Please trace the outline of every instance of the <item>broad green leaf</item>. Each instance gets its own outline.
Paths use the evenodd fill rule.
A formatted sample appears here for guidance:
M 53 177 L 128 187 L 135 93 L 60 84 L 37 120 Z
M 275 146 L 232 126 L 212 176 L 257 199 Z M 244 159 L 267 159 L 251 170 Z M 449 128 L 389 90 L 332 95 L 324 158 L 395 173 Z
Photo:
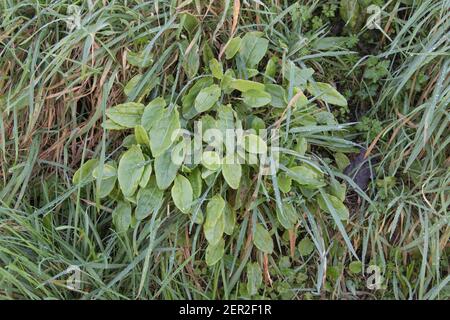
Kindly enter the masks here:
M 160 121 L 164 114 L 165 110 L 166 103 L 164 99 L 160 97 L 153 100 L 145 107 L 144 112 L 141 119 L 141 124 L 145 129 L 146 131 L 150 131 L 154 125 Z
M 141 188 L 145 188 L 147 186 L 148 182 L 150 179 L 152 171 L 152 167 L 151 163 L 147 163 L 149 164 L 145 165 L 144 171 L 140 181 L 139 184 L 139 185 Z
M 127 129 L 127 128 L 116 123 L 110 119 L 106 119 L 102 124 L 102 127 L 107 130 L 123 130 Z
M 155 177 L 151 177 L 151 178 L 146 187 L 139 190 L 137 196 L 137 203 L 136 207 L 135 212 L 136 219 L 141 220 L 147 217 L 153 212 L 155 212 L 159 210 L 163 203 L 164 191 L 160 190 L 157 186 Z
M 147 146 L 150 147 L 150 142 L 149 137 L 147 132 L 142 125 L 136 125 L 134 129 L 136 142 L 141 145 Z
M 349 269 L 351 273 L 356 274 L 360 274 L 362 270 L 362 265 L 361 261 L 352 261 L 349 265 Z
M 102 167 L 100 163 L 97 167 L 96 166 L 92 172 L 92 176 L 96 179 L 99 179 L 101 176 L 101 179 L 107 179 L 113 177 L 117 177 L 117 168 L 110 164 L 104 164 Z
M 99 197 L 99 198 L 103 198 L 107 196 L 113 191 L 116 184 L 117 178 L 117 176 L 116 176 L 105 179 L 101 179 L 99 187 L 96 191 Z
M 231 156 L 233 157 L 226 157 L 223 162 L 222 167 L 222 174 L 224 178 L 227 183 L 231 188 L 236 190 L 239 186 L 242 173 L 241 164 L 236 161 L 236 157 Z
M 266 105 L 270 103 L 272 99 L 271 98 L 270 94 L 264 91 L 256 90 L 249 90 L 244 92 L 243 92 L 242 96 L 245 104 L 253 108 L 258 108 Z
M 249 67 L 253 67 L 257 65 L 265 55 L 267 50 L 269 41 L 266 39 L 258 37 L 255 33 L 247 33 L 242 39 L 240 45 L 239 52 L 245 64 Z
M 210 129 L 214 129 L 218 127 L 217 126 L 216 120 L 210 115 L 208 114 L 201 117 L 202 132 L 203 136 L 203 141 L 207 142 L 205 137 L 205 133 Z
M 138 144 L 137 143 L 136 139 L 134 134 L 132 134 L 127 136 L 123 139 L 122 146 L 128 149 L 134 145 Z
M 317 124 L 316 120 L 312 115 L 308 114 L 301 114 L 301 115 L 298 120 L 299 123 L 304 126 L 313 126 Z
M 173 163 L 180 166 L 183 164 L 186 158 L 186 154 L 188 145 L 186 145 L 186 141 L 182 140 L 172 147 L 171 158 Z
M 109 195 L 112 191 L 114 189 L 117 178 L 117 168 L 112 165 L 108 164 L 104 164 L 102 169 L 99 164 L 93 171 L 92 175 L 95 179 L 99 179 L 101 175 L 101 180 L 97 186 L 96 192 L 101 199 Z
M 195 45 L 192 45 L 187 53 L 184 53 L 182 66 L 188 77 L 190 79 L 194 78 L 197 74 L 199 69 L 200 63 L 199 48 L 197 44 L 193 44 Z
M 269 233 L 262 224 L 256 224 L 255 231 L 254 229 L 253 241 L 254 245 L 261 251 L 265 253 L 270 254 L 273 252 L 273 241 Z
M 195 99 L 195 109 L 200 113 L 208 110 L 212 108 L 216 103 L 219 99 L 221 94 L 221 90 L 219 86 L 214 84 L 201 90 Z
M 118 179 L 121 190 L 125 197 L 130 197 L 134 194 L 137 189 L 142 176 L 144 171 L 145 159 L 140 147 L 136 145 L 134 145 L 123 154 L 119 162 L 118 171 Z
M 247 68 L 246 71 L 247 78 L 252 78 L 258 75 L 259 74 L 259 70 L 250 68 Z
M 310 68 L 300 68 L 293 63 L 295 62 L 289 61 L 285 64 L 285 69 L 284 78 L 289 81 L 292 81 L 292 85 L 295 87 L 304 88 L 307 83 L 312 77 L 313 73 L 314 75 L 314 70 Z
M 265 85 L 261 83 L 249 80 L 237 79 L 231 80 L 230 87 L 237 90 L 241 92 L 245 92 L 251 90 L 264 91 L 265 87 Z
M 258 289 L 261 287 L 262 283 L 262 271 L 258 263 L 256 262 L 252 262 L 254 263 L 248 263 L 247 266 L 247 290 L 248 294 L 252 296 L 257 294 L 258 293 Z
M 274 84 L 266 84 L 265 87 L 265 91 L 270 94 L 271 98 L 270 105 L 271 105 L 276 108 L 285 108 L 288 104 L 286 91 L 282 86 Z
M 258 133 L 262 130 L 266 129 L 266 126 L 264 120 L 256 116 L 253 116 L 251 122 L 251 128 L 253 129 Z
M 228 202 L 226 202 L 224 210 L 224 233 L 228 235 L 232 235 L 233 232 L 236 224 L 236 211 L 232 208 Z
M 190 183 L 188 179 L 181 175 L 177 175 L 174 181 L 171 191 L 172 198 L 176 207 L 183 213 L 188 213 L 191 208 L 193 200 L 193 191 Z
M 218 60 L 214 58 L 215 59 L 210 60 L 209 65 L 209 67 L 214 78 L 221 79 L 223 78 L 223 69 L 222 65 Z
M 152 154 L 155 158 L 160 156 L 167 150 L 169 149 L 173 142 L 173 136 L 180 128 L 180 124 L 178 110 L 174 109 L 170 112 L 167 111 L 163 117 L 156 123 L 152 127 L 149 134 L 150 138 L 150 143 Z
M 93 180 L 94 178 L 92 174 L 94 170 L 97 166 L 99 161 L 97 160 L 99 159 L 90 159 L 85 162 L 74 174 L 72 180 L 73 184 L 76 185 L 80 183 L 85 183 Z
M 212 77 L 205 77 L 196 81 L 194 85 L 190 88 L 187 94 L 182 97 L 182 110 L 184 118 L 189 120 L 196 116 L 198 113 L 194 106 L 194 103 L 197 96 L 202 89 L 210 86 L 214 83 Z
M 350 164 L 350 161 L 348 157 L 343 153 L 338 152 L 334 154 L 335 161 L 337 166 L 342 173 L 346 167 Z
M 306 138 L 302 137 L 299 137 L 295 146 L 295 151 L 301 155 L 305 155 L 308 146 Z
M 296 210 L 292 204 L 290 203 L 283 202 L 282 205 L 282 210 L 279 209 L 277 205 L 277 207 L 276 213 L 277 211 L 277 218 L 280 223 L 284 228 L 289 230 L 294 228 L 295 226 L 298 222 L 299 216 Z
M 337 214 L 341 220 L 348 220 L 349 218 L 349 212 L 347 208 L 342 201 L 338 198 L 332 195 L 326 194 L 332 206 L 332 208 L 329 208 L 321 195 L 317 197 L 317 201 L 321 209 L 331 214 L 331 210 L 334 209 L 334 210 Z
M 206 151 L 202 153 L 202 158 L 201 162 L 203 166 L 212 171 L 217 171 L 221 166 L 221 162 L 222 162 L 219 154 L 215 151 Z
M 294 110 L 297 111 L 303 112 L 304 111 L 309 112 L 307 108 L 304 107 L 307 106 L 309 102 L 307 97 L 306 97 L 304 93 L 300 88 L 294 87 L 294 89 L 293 94 L 295 95 L 299 94 L 295 102 L 295 106 Z
M 140 74 L 138 74 L 136 75 L 128 81 L 124 88 L 124 92 L 126 96 L 129 96 L 133 89 L 137 86 L 140 81 L 142 77 L 142 75 Z
M 279 58 L 276 56 L 272 56 L 268 61 L 265 70 L 265 75 L 264 79 L 267 83 L 272 80 L 269 79 L 274 79 L 276 75 Z
M 324 101 L 330 104 L 344 107 L 347 106 L 347 102 L 346 98 L 339 93 L 335 88 L 330 85 L 326 83 L 318 82 L 313 83 L 309 83 L 307 87 L 308 92 L 319 99 Z
M 153 78 L 149 81 L 147 81 L 142 87 L 142 84 L 140 83 L 143 76 L 139 74 L 130 79 L 129 81 L 124 88 L 124 92 L 127 97 L 131 100 L 136 100 L 134 101 L 139 102 L 150 93 L 151 90 L 160 83 L 160 79 L 158 78 Z M 134 93 L 134 91 L 136 88 L 140 91 Z M 138 95 L 136 98 L 134 96 Z
M 278 186 L 281 191 L 285 193 L 287 193 L 291 191 L 292 182 L 292 178 L 288 176 L 285 172 L 281 172 L 277 177 Z
M 307 236 L 300 241 L 298 245 L 298 249 L 300 253 L 301 256 L 305 256 L 309 255 L 313 252 L 314 248 L 314 244 Z
M 331 195 L 335 196 L 340 200 L 343 202 L 345 200 L 346 194 L 346 184 L 344 183 L 340 183 L 335 179 L 331 179 L 329 187 Z
M 231 106 L 232 105 L 222 105 L 217 108 L 217 117 L 216 124 L 218 129 L 221 130 L 224 139 L 225 139 L 227 132 L 227 130 L 236 128 L 235 127 L 234 120 L 234 112 Z
M 193 191 L 193 195 L 194 199 L 196 199 L 200 197 L 202 193 L 202 183 L 201 172 L 199 167 L 197 167 L 191 172 L 188 178 L 190 182 Z
M 154 168 L 156 177 L 156 181 L 158 186 L 161 190 L 165 190 L 171 185 L 177 174 L 178 170 L 180 166 L 179 164 L 175 164 L 172 160 L 172 149 L 169 149 L 161 155 L 155 158 Z
M 225 56 L 227 60 L 232 59 L 236 54 L 239 51 L 241 43 L 241 38 L 239 37 L 234 37 L 234 38 L 230 40 L 225 50 Z
M 192 215 L 191 220 L 192 221 L 195 217 L 194 223 L 200 225 L 202 225 L 204 220 L 204 218 L 203 213 L 201 209 L 199 209 L 198 211 L 197 209 L 196 216 Z
M 218 243 L 222 238 L 224 230 L 224 216 L 225 202 L 220 195 L 216 195 L 207 203 L 206 214 L 206 218 L 203 226 L 205 238 L 207 239 L 208 243 L 213 245 Z
M 337 124 L 337 122 L 334 116 L 331 112 L 325 111 L 320 111 L 322 112 L 315 113 L 314 116 L 317 122 L 317 123 L 325 125 L 333 125 Z
M 130 203 L 123 201 L 119 201 L 116 208 L 114 210 L 112 214 L 114 224 L 116 229 L 118 233 L 124 232 L 128 230 L 131 224 L 131 207 Z
M 229 94 L 235 89 L 231 87 L 232 82 L 234 81 L 236 76 L 233 70 L 231 69 L 227 69 L 225 72 L 223 77 L 222 77 L 220 85 L 222 90 L 225 94 Z
M 290 168 L 290 171 L 286 173 L 295 181 L 299 184 L 313 188 L 318 188 L 326 185 L 323 179 L 323 175 L 318 172 L 318 171 L 311 168 L 305 165 L 301 165 L 294 167 Z
M 128 52 L 127 55 L 127 61 L 130 65 L 135 66 L 140 68 L 144 68 L 148 67 L 153 64 L 153 58 L 151 54 L 145 55 L 147 54 L 143 51 L 135 53 L 136 52 Z
M 187 12 L 183 12 L 185 13 L 180 14 L 180 23 L 187 32 L 192 33 L 195 31 L 199 23 L 197 18 L 193 15 Z
M 244 149 L 250 153 L 255 154 L 267 154 L 267 145 L 265 141 L 260 137 L 258 135 L 252 134 L 248 134 L 243 137 L 244 142 Z
M 203 168 L 201 176 L 202 178 L 209 187 L 213 181 L 214 175 L 213 176 L 214 171 L 212 171 L 206 168 Z
M 224 254 L 225 243 L 223 239 L 220 239 L 217 243 L 213 245 L 213 244 L 209 243 L 206 249 L 206 252 L 205 259 L 208 266 L 212 266 L 221 260 Z
M 144 110 L 144 105 L 140 103 L 130 102 L 125 103 L 117 105 L 117 106 L 106 109 L 106 116 L 110 119 L 115 123 L 123 127 L 129 128 L 133 128 L 137 125 L 141 123 L 141 118 L 143 114 Z
M 231 151 L 235 149 L 235 136 L 228 134 L 231 132 L 228 130 L 235 130 L 235 113 L 230 105 L 220 105 L 217 111 L 217 117 L 216 124 L 217 128 L 221 131 L 222 135 L 222 143 L 216 148 L 222 148 L 223 145 L 225 145 L 226 149 Z
M 314 41 L 311 45 L 317 50 L 320 51 L 325 51 L 333 49 L 338 49 L 346 46 L 346 45 L 351 39 L 351 37 L 324 37 Z
M 202 57 L 204 65 L 210 64 L 208 62 L 215 58 L 215 55 L 211 47 L 208 42 L 209 41 L 205 39 L 202 44 Z

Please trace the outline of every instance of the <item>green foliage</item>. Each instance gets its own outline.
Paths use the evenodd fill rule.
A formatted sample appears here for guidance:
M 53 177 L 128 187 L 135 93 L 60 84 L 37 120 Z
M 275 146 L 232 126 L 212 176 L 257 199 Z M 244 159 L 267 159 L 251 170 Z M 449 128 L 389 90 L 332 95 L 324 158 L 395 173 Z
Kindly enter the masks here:
M 355 1 L 263 2 L 241 1 L 237 27 L 233 25 L 235 2 L 183 2 L 151 1 L 146 5 L 134 0 L 123 2 L 75 2 L 80 10 L 80 24 L 67 2 L 0 2 L 0 280 L 0 292 L 5 299 L 316 299 L 323 298 L 342 299 L 449 299 L 448 283 L 448 151 L 448 11 L 444 0 L 410 1 L 359 0 Z M 239 165 L 227 160 L 226 152 L 232 145 L 209 137 L 200 143 L 207 159 L 195 164 L 177 160 L 191 157 L 185 130 L 194 133 L 196 120 L 204 123 L 202 130 L 243 129 L 246 135 L 240 151 L 228 155 L 243 160 Z M 376 177 L 366 190 L 357 190 L 343 171 L 355 155 L 345 155 L 370 144 L 371 172 Z M 262 137 L 263 144 L 249 136 L 279 127 L 280 155 L 269 157 L 248 152 L 274 147 L 270 137 Z M 381 7 L 381 29 L 366 28 L 370 5 Z M 384 280 L 380 289 L 367 288 L 370 267 L 379 267 Z M 74 265 L 81 269 L 81 282 L 74 289 L 65 281 Z M 195 101 L 202 89 L 219 86 L 218 100 L 205 94 L 196 109 Z M 119 165 L 128 149 L 138 156 L 122 163 L 119 179 Z M 164 130 L 183 128 L 173 139 Z M 349 121 L 359 123 L 355 126 L 338 124 Z M 252 154 L 256 163 L 245 161 Z M 272 169 L 270 160 L 280 164 Z
M 255 176 L 270 184 L 273 176 L 278 182 L 275 188 L 271 187 L 274 197 L 273 210 L 266 219 L 256 223 L 253 228 L 253 242 L 256 248 L 266 254 L 274 253 L 274 245 L 271 233 L 279 227 L 291 230 L 297 225 L 301 208 L 295 203 L 281 203 L 280 190 L 285 194 L 292 192 L 308 194 L 306 201 L 312 205 L 318 205 L 325 212 L 331 213 L 330 208 L 324 205 L 318 190 L 327 186 L 328 180 L 323 170 L 317 162 L 307 158 L 308 137 L 291 134 L 296 130 L 317 124 L 336 125 L 336 121 L 331 113 L 323 112 L 315 103 L 309 103 L 305 91 L 306 87 L 311 97 L 333 105 L 346 106 L 348 102 L 330 85 L 312 80 L 314 71 L 310 68 L 303 68 L 290 61 L 286 62 L 285 82 L 275 83 L 271 81 L 264 83 L 254 73 L 251 80 L 236 76 L 242 74 L 242 67 L 235 67 L 242 61 L 246 69 L 258 67 L 268 51 L 268 40 L 256 32 L 245 34 L 241 40 L 232 39 L 227 50 L 227 60 L 233 57 L 237 64 L 225 65 L 216 59 L 210 59 L 207 66 L 212 74 L 212 78 L 206 74 L 192 84 L 184 96 L 180 97 L 182 108 L 165 96 L 153 99 L 146 105 L 131 102 L 107 109 L 108 120 L 124 128 L 134 128 L 135 145 L 131 145 L 120 158 L 118 169 L 119 190 L 122 196 L 113 195 L 112 199 L 119 199 L 120 208 L 116 224 L 123 232 L 130 227 L 131 216 L 141 220 L 158 211 L 162 202 L 171 197 L 175 208 L 194 219 L 203 208 L 206 212 L 203 228 L 208 245 L 205 257 L 208 266 L 216 264 L 223 256 L 227 245 L 223 234 L 232 235 L 236 223 L 235 200 L 243 188 L 247 189 L 252 187 L 246 177 Z M 279 164 L 279 157 L 272 154 L 270 137 L 259 136 L 262 130 L 272 125 L 277 121 L 290 121 L 290 131 L 284 125 L 280 127 L 281 135 L 285 136 L 282 147 L 286 149 Z M 203 143 L 192 150 L 192 144 L 177 133 L 178 129 L 192 131 L 196 120 L 202 120 Z M 224 134 L 220 140 L 209 133 L 216 132 L 223 134 L 236 129 L 243 130 L 242 139 L 236 139 L 237 146 L 229 143 Z M 332 195 L 328 195 L 332 205 L 342 220 L 348 220 L 348 212 L 342 202 Z M 256 185 L 255 204 L 267 201 L 261 185 Z M 297 96 L 293 103 L 287 100 L 288 85 L 293 86 Z M 282 166 L 272 174 L 263 167 L 271 163 Z M 261 118 L 252 116 L 254 108 L 264 109 L 265 116 Z M 276 64 L 268 67 L 273 78 L 281 71 Z M 309 117 L 310 113 L 314 115 L 305 127 L 303 120 L 297 123 L 296 117 Z M 201 162 L 188 162 L 196 153 L 201 156 Z M 270 223 L 271 216 L 276 217 L 280 224 Z M 291 119 L 284 118 L 286 110 L 293 115 Z M 250 284 L 250 292 L 255 293 L 255 284 Z M 334 134 L 325 131 L 321 134 L 330 137 Z M 181 172 L 191 172 L 188 179 Z M 180 160 L 174 161 L 174 155 L 178 155 Z M 164 191 L 171 187 L 170 195 Z M 154 170 L 156 179 L 151 176 Z M 275 60 L 268 60 L 270 65 Z

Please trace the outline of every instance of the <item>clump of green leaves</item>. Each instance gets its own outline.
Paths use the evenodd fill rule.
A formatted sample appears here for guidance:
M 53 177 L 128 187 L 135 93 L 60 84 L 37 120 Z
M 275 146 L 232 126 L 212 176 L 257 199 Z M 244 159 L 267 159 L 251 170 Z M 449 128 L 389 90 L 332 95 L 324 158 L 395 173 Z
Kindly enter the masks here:
M 330 84 L 314 81 L 314 70 L 268 52 L 269 41 L 256 31 L 229 40 L 221 61 L 212 57 L 205 66 L 206 73 L 196 76 L 198 67 L 188 63 L 183 65 L 188 79 L 193 79 L 174 101 L 172 95 L 163 95 L 144 103 L 146 96 L 141 97 L 138 102 L 128 102 L 108 108 L 104 127 L 109 130 L 123 130 L 131 133 L 124 142 L 127 149 L 117 159 L 103 164 L 98 160 L 90 160 L 84 163 L 74 175 L 74 184 L 96 183 L 97 198 L 109 198 L 116 203 L 113 215 L 113 222 L 117 231 L 124 233 L 136 227 L 138 222 L 158 213 L 164 205 L 184 215 L 191 224 L 203 224 L 203 236 L 207 243 L 204 259 L 210 267 L 222 259 L 239 232 L 241 221 L 252 215 L 248 228 L 254 246 L 261 255 L 271 255 L 276 248 L 272 237 L 278 230 L 295 232 L 304 213 L 322 212 L 345 234 L 343 225 L 349 218 L 349 210 L 344 206 L 345 186 L 337 181 L 332 174 L 333 170 L 342 171 L 341 165 L 332 162 L 330 167 L 313 155 L 321 151 L 336 152 L 350 152 L 353 145 L 342 138 L 345 125 L 339 125 L 327 105 L 347 106 L 347 100 Z M 247 290 L 250 295 L 256 294 L 262 280 L 260 265 L 253 262 L 247 266 L 248 275 Z M 231 144 L 226 138 L 221 140 L 207 133 L 216 131 L 226 137 L 227 131 L 242 132 L 242 139 Z M 313 253 L 315 245 L 306 237 L 298 244 L 301 255 Z M 270 138 L 261 134 L 266 128 L 276 131 L 277 144 Z M 200 141 L 187 139 L 186 133 L 202 132 Z M 126 88 L 129 92 L 133 91 L 133 83 Z M 197 155 L 199 161 L 192 161 Z

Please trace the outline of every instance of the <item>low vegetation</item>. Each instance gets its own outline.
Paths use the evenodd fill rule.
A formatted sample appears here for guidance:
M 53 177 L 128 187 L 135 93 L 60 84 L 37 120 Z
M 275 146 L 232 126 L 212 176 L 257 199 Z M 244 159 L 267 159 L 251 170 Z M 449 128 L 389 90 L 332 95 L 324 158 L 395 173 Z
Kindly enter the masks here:
M 6 299 L 449 299 L 449 163 L 449 56 L 450 4 L 449 0 L 386 1 L 372 0 L 294 1 L 88 1 L 3 1 L 0 5 L 0 297 Z

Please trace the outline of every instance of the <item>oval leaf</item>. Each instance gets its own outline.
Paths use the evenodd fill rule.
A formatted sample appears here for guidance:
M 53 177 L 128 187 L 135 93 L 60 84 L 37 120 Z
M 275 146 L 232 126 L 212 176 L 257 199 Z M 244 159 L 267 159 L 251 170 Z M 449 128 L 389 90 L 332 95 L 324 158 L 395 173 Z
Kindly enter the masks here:
M 224 159 L 224 163 L 222 165 L 222 174 L 225 180 L 229 186 L 233 189 L 238 189 L 240 183 L 242 172 L 241 164 L 236 161 L 238 160 L 234 158 L 236 157 L 228 157 Z
M 244 103 L 249 106 L 253 108 L 258 108 L 266 105 L 270 103 L 272 99 L 270 94 L 264 91 L 251 89 L 253 90 L 251 90 L 245 91 L 242 95 Z
M 262 271 L 258 263 L 255 262 L 247 264 L 247 290 L 248 294 L 252 296 L 257 294 L 260 287 L 262 283 Z
M 214 245 L 210 243 L 206 249 L 206 254 L 205 259 L 208 266 L 212 266 L 222 259 L 222 258 L 224 254 L 225 243 L 223 239 L 221 239 Z
M 287 172 L 290 177 L 299 184 L 302 185 L 313 188 L 317 188 L 325 186 L 322 175 L 317 171 L 311 168 L 304 165 L 299 165 L 301 166 L 292 167 L 289 172 Z
M 171 191 L 172 198 L 176 206 L 181 212 L 186 213 L 190 211 L 193 199 L 193 191 L 190 183 L 188 179 L 181 175 L 178 175 L 175 179 Z
M 245 64 L 249 67 L 254 67 L 259 63 L 266 53 L 268 46 L 269 41 L 266 39 L 258 37 L 255 33 L 247 33 L 242 39 L 239 51 Z
M 168 188 L 176 177 L 180 165 L 173 162 L 172 159 L 172 150 L 170 149 L 164 153 L 156 158 L 155 159 L 155 165 L 154 163 L 155 169 L 156 181 L 158 186 L 162 191 Z
M 156 123 L 152 127 L 149 134 L 150 138 L 150 144 L 152 153 L 155 158 L 159 156 L 169 149 L 173 142 L 173 135 L 177 133 L 180 128 L 180 124 L 178 110 L 174 109 L 170 112 L 166 112 L 164 116 Z
M 91 159 L 87 161 L 73 174 L 72 181 L 74 185 L 91 181 L 94 179 L 93 175 L 92 175 L 95 168 L 97 167 L 98 163 L 98 159 Z
M 347 102 L 346 98 L 339 93 L 336 89 L 329 84 L 320 82 L 314 83 L 309 83 L 307 87 L 308 92 L 319 99 L 324 101 L 330 104 L 345 107 L 347 106 Z
M 253 242 L 256 247 L 261 251 L 265 253 L 270 254 L 273 252 L 273 241 L 269 233 L 262 224 L 257 224 L 254 231 Z
M 201 90 L 200 91 L 195 99 L 194 105 L 196 110 L 200 113 L 208 110 L 212 108 L 217 101 L 219 100 L 221 94 L 221 90 L 219 86 L 214 84 Z
M 264 91 L 265 88 L 264 84 L 257 82 L 249 80 L 237 79 L 231 80 L 230 87 L 237 90 L 241 92 L 245 92 L 250 90 L 263 91 Z
M 143 174 L 139 183 L 139 185 L 141 188 L 145 188 L 147 185 L 151 176 L 152 170 L 152 166 L 150 163 L 145 166 L 145 168 Z
M 307 237 L 306 237 L 300 241 L 298 245 L 298 249 L 300 253 L 301 256 L 306 256 L 312 253 L 314 249 L 314 243 Z
M 136 207 L 135 212 L 136 219 L 141 220 L 145 218 L 154 212 L 157 212 L 163 204 L 163 200 L 164 192 L 157 187 L 155 177 L 152 177 L 146 187 L 142 189 L 140 189 L 137 195 L 137 203 Z
M 348 209 L 340 199 L 332 195 L 326 194 L 332 207 L 330 209 L 327 205 L 326 202 L 322 196 L 319 196 L 317 199 L 318 204 L 321 209 L 331 214 L 331 210 L 333 210 L 337 213 L 338 217 L 342 220 L 348 220 L 349 218 L 349 213 Z
M 145 129 L 146 131 L 150 131 L 155 124 L 163 117 L 165 109 L 166 104 L 165 100 L 161 97 L 158 97 L 150 102 L 145 108 L 141 119 L 141 124 Z
M 217 244 L 222 237 L 224 230 L 224 214 L 225 202 L 220 195 L 216 195 L 209 201 L 206 210 L 206 219 L 204 225 L 204 233 L 205 237 L 210 244 Z
M 283 202 L 282 205 L 282 210 L 279 209 L 277 205 L 277 207 L 276 213 L 277 211 L 277 218 L 281 225 L 286 229 L 290 230 L 294 229 L 294 228 L 298 221 L 299 217 L 296 210 L 292 204 L 290 203 Z
M 136 125 L 134 129 L 136 142 L 141 145 L 147 146 L 150 147 L 150 142 L 149 137 L 147 132 L 142 125 Z
M 222 79 L 223 75 L 223 69 L 222 65 L 218 60 L 214 58 L 215 59 L 210 60 L 209 65 L 209 67 L 213 76 L 214 77 L 218 79 Z
M 213 171 L 217 171 L 220 168 L 221 164 L 221 160 L 220 156 L 217 152 L 213 151 L 204 151 L 202 155 L 202 159 L 201 161 L 203 166 L 209 170 Z
M 106 110 L 106 116 L 110 119 L 115 123 L 123 127 L 129 128 L 133 128 L 137 125 L 141 123 L 141 118 L 143 114 L 144 110 L 144 105 L 140 103 L 130 102 L 126 102 L 128 103 L 121 104 Z
M 123 232 L 127 231 L 131 224 L 131 205 L 127 202 L 123 201 L 119 201 L 116 208 L 114 210 L 112 214 L 113 220 L 113 222 L 118 232 Z
M 244 136 L 244 149 L 250 153 L 255 154 L 266 154 L 267 152 L 267 145 L 265 141 L 260 137 L 254 134 L 248 134 Z
M 145 159 L 140 147 L 136 145 L 134 145 L 124 153 L 122 157 L 119 162 L 118 171 L 118 177 L 120 188 L 125 197 L 130 197 L 134 194 L 137 189 L 142 176 L 144 171 L 144 167 Z
M 241 43 L 241 38 L 239 37 L 234 37 L 229 41 L 227 46 L 225 50 L 225 56 L 227 60 L 232 59 L 236 54 L 239 51 Z

